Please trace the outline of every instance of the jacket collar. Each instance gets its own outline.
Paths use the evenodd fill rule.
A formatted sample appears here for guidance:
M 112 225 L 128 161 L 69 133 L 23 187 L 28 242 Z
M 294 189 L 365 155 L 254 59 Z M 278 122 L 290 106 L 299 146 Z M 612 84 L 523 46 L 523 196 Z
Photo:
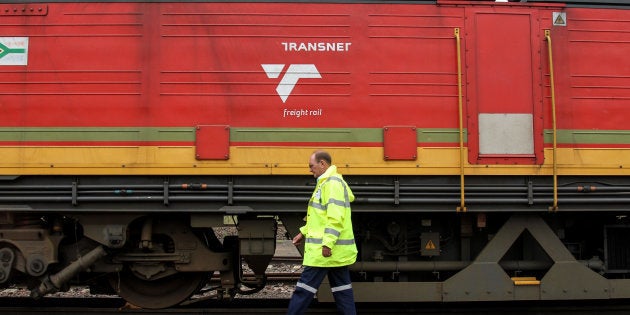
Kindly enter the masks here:
M 318 182 L 322 180 L 323 179 L 330 177 L 332 175 L 337 173 L 337 168 L 335 165 L 331 165 L 324 173 L 317 178 Z

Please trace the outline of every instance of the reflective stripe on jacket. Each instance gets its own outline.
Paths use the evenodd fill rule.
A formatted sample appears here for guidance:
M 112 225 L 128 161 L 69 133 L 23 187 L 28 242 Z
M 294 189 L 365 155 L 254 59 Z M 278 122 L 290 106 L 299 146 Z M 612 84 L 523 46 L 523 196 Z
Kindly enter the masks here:
M 336 166 L 332 165 L 318 178 L 317 185 L 309 202 L 307 213 L 306 225 L 299 229 L 305 238 L 304 265 L 318 267 L 334 267 L 350 265 L 356 261 L 357 251 L 352 227 L 350 202 L 354 201 L 354 195 L 342 176 L 338 174 Z M 324 257 L 321 252 L 323 245 L 331 248 L 332 256 Z

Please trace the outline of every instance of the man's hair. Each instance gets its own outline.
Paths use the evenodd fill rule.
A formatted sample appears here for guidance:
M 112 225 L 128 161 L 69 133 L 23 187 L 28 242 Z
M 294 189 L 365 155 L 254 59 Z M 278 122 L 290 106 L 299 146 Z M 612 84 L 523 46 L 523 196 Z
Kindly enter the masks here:
M 321 150 L 319 150 L 314 152 L 315 158 L 316 161 L 325 160 L 328 165 L 332 165 L 332 159 L 330 154 L 325 151 Z

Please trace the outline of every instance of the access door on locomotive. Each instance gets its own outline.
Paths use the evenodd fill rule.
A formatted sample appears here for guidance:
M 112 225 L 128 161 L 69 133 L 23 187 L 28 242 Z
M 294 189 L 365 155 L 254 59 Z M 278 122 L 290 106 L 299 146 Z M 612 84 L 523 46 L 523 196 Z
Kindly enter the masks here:
M 469 161 L 473 164 L 542 164 L 544 160 L 543 103 L 548 101 L 545 96 L 549 94 L 549 83 L 542 78 L 549 75 L 548 65 L 543 61 L 546 57 L 544 29 L 549 29 L 550 19 L 544 19 L 550 12 L 534 7 L 527 9 L 519 7 L 471 6 L 466 8 L 465 57 L 467 66 L 466 83 L 469 137 Z

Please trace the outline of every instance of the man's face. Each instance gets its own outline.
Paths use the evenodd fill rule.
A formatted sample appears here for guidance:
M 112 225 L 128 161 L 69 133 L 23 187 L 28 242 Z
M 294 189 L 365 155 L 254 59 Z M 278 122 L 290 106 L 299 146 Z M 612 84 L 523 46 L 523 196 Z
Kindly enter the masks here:
M 310 156 L 309 163 L 310 172 L 313 173 L 314 177 L 316 178 L 322 175 L 326 170 L 325 166 L 325 162 L 322 160 L 318 161 L 315 159 L 315 155 L 314 154 Z

